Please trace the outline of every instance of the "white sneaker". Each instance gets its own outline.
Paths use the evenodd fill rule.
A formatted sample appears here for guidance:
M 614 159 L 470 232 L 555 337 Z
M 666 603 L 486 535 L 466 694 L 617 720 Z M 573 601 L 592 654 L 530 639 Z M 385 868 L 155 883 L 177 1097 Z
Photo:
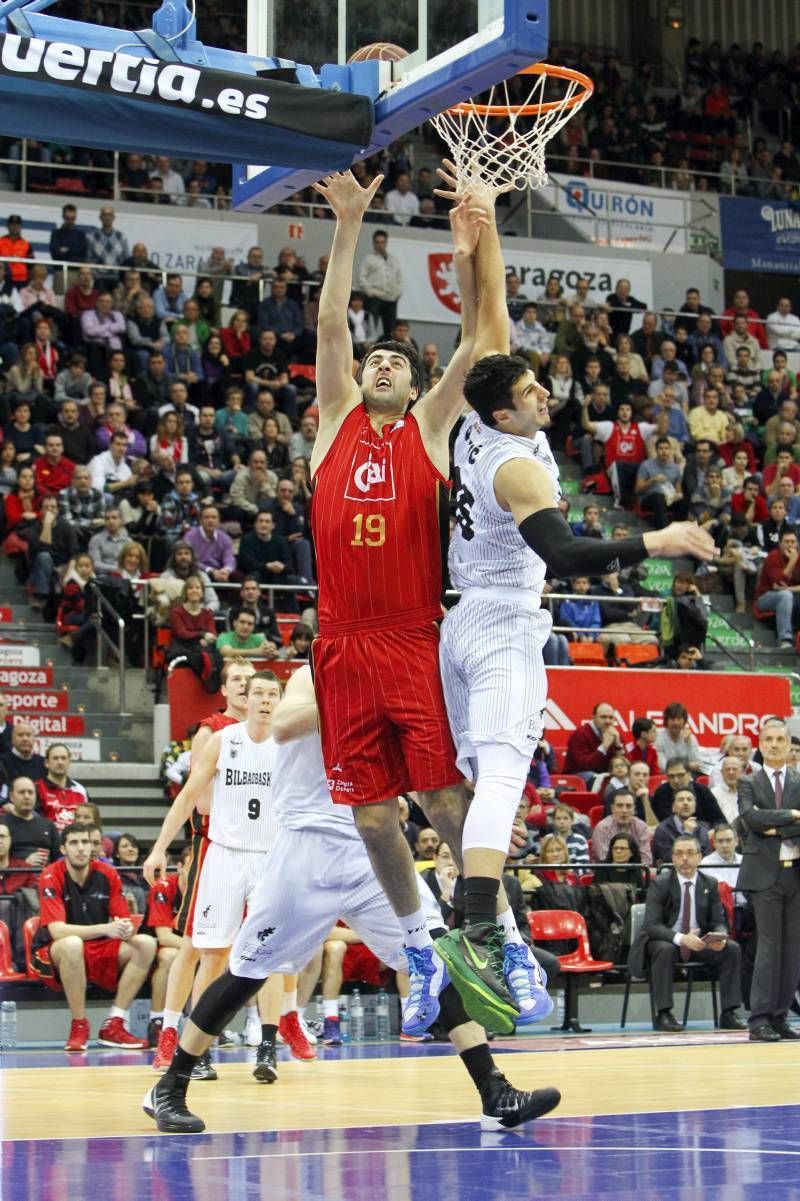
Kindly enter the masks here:
M 261 1024 L 257 1015 L 246 1018 L 243 1040 L 245 1045 L 252 1047 L 256 1047 L 260 1045 L 262 1038 Z
M 312 1045 L 316 1045 L 318 1040 L 317 1034 L 306 1021 L 304 1017 L 299 1017 L 299 1023 L 302 1030 L 305 1035 L 308 1042 Z M 317 1025 L 317 1023 L 312 1023 L 313 1025 Z

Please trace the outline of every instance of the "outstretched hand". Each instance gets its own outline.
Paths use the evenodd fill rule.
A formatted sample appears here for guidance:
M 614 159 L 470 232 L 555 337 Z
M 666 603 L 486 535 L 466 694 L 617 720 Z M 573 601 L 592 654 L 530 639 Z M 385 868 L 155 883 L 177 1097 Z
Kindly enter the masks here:
M 470 205 L 469 197 L 465 197 L 450 209 L 449 216 L 452 234 L 454 251 L 457 254 L 471 255 L 475 252 L 482 228 L 489 226 L 489 218 L 485 211 Z
M 360 220 L 383 182 L 385 176 L 377 175 L 367 186 L 362 187 L 350 170 L 335 173 L 318 182 L 314 187 L 325 199 L 339 220 Z
M 709 533 L 693 522 L 674 522 L 659 532 L 657 553 L 669 557 L 689 556 L 704 561 L 709 561 L 721 554 Z

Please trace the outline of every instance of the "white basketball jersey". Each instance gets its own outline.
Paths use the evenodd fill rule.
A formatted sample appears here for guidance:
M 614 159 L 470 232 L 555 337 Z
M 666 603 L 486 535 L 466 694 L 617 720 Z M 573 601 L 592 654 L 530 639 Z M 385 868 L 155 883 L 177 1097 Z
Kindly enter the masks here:
M 272 737 L 255 744 L 248 735 L 246 722 L 219 730 L 221 745 L 216 775 L 214 779 L 209 826 L 209 838 L 213 842 L 229 848 L 248 851 L 268 851 L 275 840 L 277 829 L 273 797 L 273 782 L 276 745 Z
M 546 574 L 546 563 L 524 542 L 511 513 L 500 508 L 494 492 L 494 478 L 500 467 L 511 459 L 529 458 L 545 468 L 553 480 L 553 504 L 557 505 L 561 495 L 558 479 L 558 468 L 544 433 L 540 430 L 532 439 L 501 432 L 486 425 L 476 413 L 469 413 L 459 432 L 454 449 L 454 475 L 456 528 L 450 543 L 448 562 L 453 587 L 461 590 L 472 587 L 505 586 L 530 589 L 540 593 Z
M 320 735 L 316 732 L 276 746 L 274 801 L 279 826 L 298 831 L 313 829 L 332 832 L 361 842 L 355 824 L 350 806 L 334 804 L 329 791 L 322 754 Z

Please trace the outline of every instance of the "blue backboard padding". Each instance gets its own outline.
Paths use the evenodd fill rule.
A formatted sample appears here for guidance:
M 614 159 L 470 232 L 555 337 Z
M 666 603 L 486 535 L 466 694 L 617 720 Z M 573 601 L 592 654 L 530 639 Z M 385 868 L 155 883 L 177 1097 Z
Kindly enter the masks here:
M 545 59 L 548 43 L 548 0 L 505 0 L 502 31 L 494 39 L 469 49 L 462 56 L 440 64 L 432 60 L 429 73 L 395 91 L 390 91 L 376 101 L 373 143 L 354 156 L 354 161 L 374 153 L 437 113 L 460 101 L 479 94 L 493 84 L 511 76 L 526 66 Z M 270 167 L 248 180 L 246 165 L 234 164 L 233 208 L 244 211 L 262 211 L 319 180 L 325 173 L 315 161 L 308 169 L 299 171 L 282 167 Z M 328 87 L 326 72 L 337 71 L 337 67 L 323 68 L 322 78 Z

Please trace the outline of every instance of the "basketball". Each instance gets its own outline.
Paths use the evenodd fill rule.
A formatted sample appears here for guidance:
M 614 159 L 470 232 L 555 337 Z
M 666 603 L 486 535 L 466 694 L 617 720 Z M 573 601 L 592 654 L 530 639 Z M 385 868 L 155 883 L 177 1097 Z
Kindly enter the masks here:
M 398 61 L 408 56 L 408 51 L 398 45 L 388 42 L 380 42 L 366 45 L 356 50 L 347 60 L 348 64 L 372 60 L 387 61 L 391 62 Z

